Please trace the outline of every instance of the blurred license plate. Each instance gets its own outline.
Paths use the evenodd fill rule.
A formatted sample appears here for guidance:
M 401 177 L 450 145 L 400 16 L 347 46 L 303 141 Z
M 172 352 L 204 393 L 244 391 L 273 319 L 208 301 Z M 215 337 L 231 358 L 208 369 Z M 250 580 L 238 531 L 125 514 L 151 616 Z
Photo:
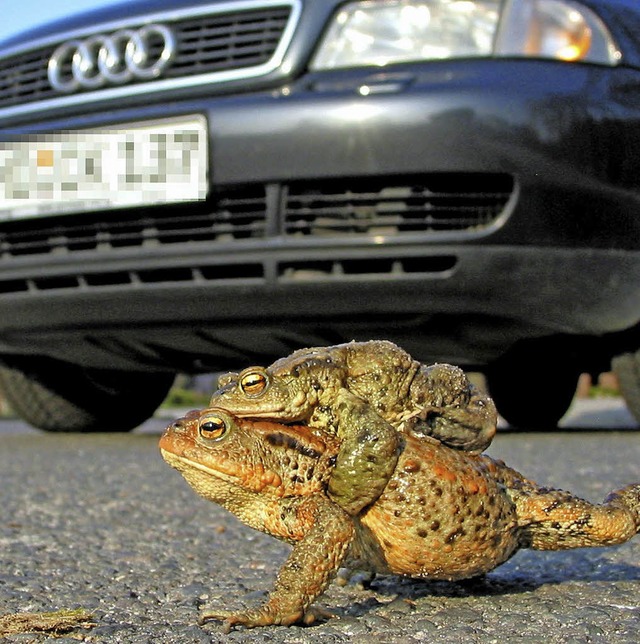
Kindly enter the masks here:
M 7 219 L 159 204 L 202 200 L 206 198 L 208 169 L 208 143 L 206 119 L 198 114 L 174 119 L 126 124 L 110 129 L 74 131 L 47 135 L 31 135 L 8 142 L 0 142 L 0 219 Z

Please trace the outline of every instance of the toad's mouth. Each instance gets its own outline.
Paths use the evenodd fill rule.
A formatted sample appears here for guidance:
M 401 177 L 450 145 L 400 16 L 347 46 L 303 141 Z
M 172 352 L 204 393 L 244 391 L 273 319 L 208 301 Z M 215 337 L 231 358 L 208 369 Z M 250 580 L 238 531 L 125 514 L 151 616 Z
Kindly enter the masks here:
M 286 407 L 275 407 L 259 411 L 253 410 L 245 412 L 239 411 L 233 412 L 241 421 L 263 423 L 269 423 L 273 425 L 277 425 L 291 427 L 299 427 L 301 426 L 308 427 L 308 414 L 300 412 L 295 412 L 291 409 Z
M 208 475 L 229 483 L 237 483 L 237 477 L 219 470 L 213 469 L 202 464 L 178 455 L 163 448 L 160 448 L 161 456 L 169 465 L 183 474 L 197 470 Z

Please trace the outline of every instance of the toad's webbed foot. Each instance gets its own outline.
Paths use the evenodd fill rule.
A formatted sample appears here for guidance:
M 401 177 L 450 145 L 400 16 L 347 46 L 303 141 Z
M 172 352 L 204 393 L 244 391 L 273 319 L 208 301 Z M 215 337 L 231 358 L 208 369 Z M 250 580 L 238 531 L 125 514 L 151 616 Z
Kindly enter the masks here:
M 447 446 L 464 451 L 481 452 L 489 446 L 495 435 L 497 427 L 497 411 L 492 399 L 471 383 L 462 369 L 448 364 L 437 364 L 423 368 L 411 393 L 423 407 L 421 412 L 407 420 L 404 428 L 418 435 L 427 435 L 437 439 Z
M 198 624 L 203 625 L 208 621 L 215 620 L 223 622 L 223 631 L 228 634 L 234 626 L 241 625 L 249 628 L 271 625 L 275 623 L 274 616 L 265 611 L 261 608 L 257 609 L 238 612 L 222 610 L 209 610 L 201 612 L 198 619 Z M 296 621 L 297 617 L 293 616 L 294 617 L 289 623 Z
M 265 605 L 256 609 L 238 612 L 221 610 L 202 611 L 198 619 L 198 624 L 203 625 L 208 621 L 214 620 L 223 622 L 223 631 L 226 635 L 237 625 L 247 628 L 274 625 L 281 625 L 286 626 L 298 623 L 309 625 L 321 620 L 334 618 L 336 614 L 318 607 L 310 607 L 305 611 L 295 611 L 288 614 L 279 614 L 275 611 L 270 610 L 269 606 Z
M 274 611 L 269 610 L 269 606 L 264 606 L 256 609 L 237 612 L 232 611 L 220 610 L 203 611 L 200 615 L 197 624 L 202 625 L 208 621 L 215 620 L 223 622 L 223 629 L 225 633 L 229 633 L 235 625 L 239 625 L 249 628 L 253 628 L 261 626 L 278 625 L 289 625 L 303 620 L 304 616 L 303 611 L 298 611 L 288 614 L 278 614 Z

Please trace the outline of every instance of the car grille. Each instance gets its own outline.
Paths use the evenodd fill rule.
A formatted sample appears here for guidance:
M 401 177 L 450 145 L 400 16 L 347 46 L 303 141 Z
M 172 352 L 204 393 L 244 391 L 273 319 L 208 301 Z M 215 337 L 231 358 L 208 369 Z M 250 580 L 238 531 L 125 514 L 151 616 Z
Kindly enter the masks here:
M 214 257 L 216 247 L 228 252 L 243 241 L 257 246 L 277 237 L 283 250 L 318 240 L 321 248 L 337 248 L 343 240 L 366 244 L 375 239 L 378 249 L 392 248 L 391 241 L 417 242 L 454 234 L 457 239 L 489 232 L 505 216 L 515 193 L 515 182 L 511 175 L 496 173 L 437 173 L 419 176 L 336 179 L 236 187 L 219 190 L 205 206 L 181 207 L 179 212 L 170 207 L 78 216 L 69 216 L 8 222 L 0 232 L 0 262 L 6 267 L 19 258 L 46 254 L 65 255 L 87 252 L 109 253 L 128 248 L 155 248 L 159 245 L 206 244 Z M 203 279 L 265 278 L 266 272 L 261 262 L 246 264 L 239 261 L 226 266 L 174 267 L 135 272 L 114 272 L 68 277 L 50 277 L 0 281 L 0 293 L 85 286 L 107 286 L 144 282 L 191 281 Z M 345 256 L 339 259 L 298 258 L 279 262 L 275 274 L 281 280 L 376 274 L 440 273 L 454 268 L 455 258 L 437 255 L 412 257 L 379 252 L 376 258 Z
M 178 43 L 178 51 L 176 59 L 159 81 L 140 81 L 151 85 L 171 79 L 184 78 L 206 75 L 208 82 L 214 82 L 216 74 L 227 74 L 235 71 L 239 79 L 268 63 L 273 57 L 282 39 L 292 13 L 292 6 L 283 1 L 282 5 L 263 7 L 257 1 L 256 8 L 215 13 L 166 23 L 171 25 Z M 32 102 L 60 98 L 61 94 L 50 86 L 47 74 L 48 60 L 62 40 L 38 49 L 15 55 L 0 61 L 0 109 L 18 104 L 23 106 Z M 95 97 L 109 88 L 91 92 Z

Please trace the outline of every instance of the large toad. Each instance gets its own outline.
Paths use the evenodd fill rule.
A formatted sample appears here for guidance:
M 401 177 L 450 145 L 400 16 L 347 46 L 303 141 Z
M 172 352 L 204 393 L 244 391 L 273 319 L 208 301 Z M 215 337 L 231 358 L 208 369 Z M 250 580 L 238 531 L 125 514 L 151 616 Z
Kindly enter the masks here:
M 178 470 L 200 495 L 225 507 L 249 526 L 294 545 L 290 555 L 279 573 L 273 590 L 264 606 L 241 611 L 214 610 L 201 613 L 201 622 L 211 619 L 224 620 L 227 630 L 236 623 L 251 627 L 313 620 L 312 602 L 325 590 L 340 566 L 421 578 L 454 580 L 483 574 L 507 560 L 519 548 L 550 550 L 618 544 L 630 539 L 640 528 L 640 483 L 610 494 L 602 505 L 595 505 L 562 491 L 543 488 L 498 461 L 446 447 L 436 441 L 422 440 L 409 434 L 402 437 L 401 452 L 396 466 L 380 498 L 354 517 L 332 500 L 328 487 L 340 442 L 330 435 L 307 426 L 292 427 L 268 421 L 238 419 L 221 409 L 194 411 L 167 428 L 159 444 L 165 461 Z M 364 404 L 348 413 L 364 416 L 373 413 Z
M 398 432 L 436 438 L 445 444 L 462 450 L 479 452 L 489 445 L 496 431 L 497 413 L 492 400 L 473 385 L 461 369 L 447 364 L 423 365 L 398 346 L 388 341 L 367 341 L 298 350 L 268 367 L 249 367 L 238 374 L 230 373 L 220 377 L 219 388 L 210 399 L 210 406 L 223 408 L 240 417 L 272 419 L 289 423 L 300 422 L 338 436 L 341 440 L 341 449 L 337 458 L 336 473 L 351 480 L 351 486 L 344 486 L 340 503 L 349 513 L 357 513 L 377 498 L 395 465 L 392 455 L 397 454 L 401 439 Z M 366 432 L 355 419 L 352 409 L 359 409 L 363 400 L 378 416 L 367 415 Z M 347 409 L 349 423 L 342 417 Z M 374 459 L 378 465 L 370 467 Z

